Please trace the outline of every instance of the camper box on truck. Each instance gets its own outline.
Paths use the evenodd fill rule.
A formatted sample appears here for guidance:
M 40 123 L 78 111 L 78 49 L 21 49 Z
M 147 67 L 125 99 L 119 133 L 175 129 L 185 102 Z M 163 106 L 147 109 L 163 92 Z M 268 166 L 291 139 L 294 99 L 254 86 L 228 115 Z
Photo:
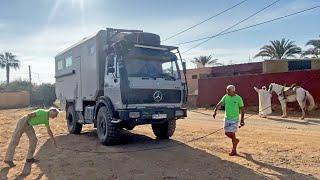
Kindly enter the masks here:
M 55 57 L 56 71 L 56 94 L 59 99 L 63 99 L 63 101 L 76 101 L 75 104 L 76 104 L 75 109 L 77 111 L 83 111 L 83 107 L 82 100 L 92 101 L 96 100 L 97 96 L 103 95 L 104 75 L 104 71 L 106 56 L 106 54 L 103 49 L 106 45 L 107 39 L 105 30 L 101 30 L 96 34 L 83 40 L 60 53 Z

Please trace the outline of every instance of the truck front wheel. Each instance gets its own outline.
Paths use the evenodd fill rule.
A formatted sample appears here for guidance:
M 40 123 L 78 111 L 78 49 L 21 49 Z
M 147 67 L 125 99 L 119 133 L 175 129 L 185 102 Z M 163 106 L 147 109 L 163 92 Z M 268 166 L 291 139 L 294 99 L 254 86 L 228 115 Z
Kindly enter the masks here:
M 78 117 L 74 109 L 74 105 L 73 107 L 72 105 L 68 107 L 67 112 L 67 124 L 69 132 L 69 133 L 74 134 L 79 134 L 81 132 L 82 128 L 82 124 L 78 123 Z
M 114 124 L 111 122 L 113 119 L 112 111 L 109 107 L 105 107 L 105 106 L 99 109 L 97 116 L 97 131 L 98 137 L 101 143 L 105 145 L 111 145 L 115 144 L 119 142 L 121 133 L 119 128 Z
M 154 134 L 157 138 L 158 139 L 169 139 L 174 133 L 176 126 L 176 120 L 169 120 L 164 123 L 158 124 L 152 124 L 152 129 L 154 133 Z

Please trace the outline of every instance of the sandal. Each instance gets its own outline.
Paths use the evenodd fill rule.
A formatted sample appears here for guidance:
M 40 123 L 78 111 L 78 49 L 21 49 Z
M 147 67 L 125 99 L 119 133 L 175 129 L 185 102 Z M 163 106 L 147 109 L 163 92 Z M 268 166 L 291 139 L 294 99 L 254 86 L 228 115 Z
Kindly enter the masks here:
M 32 158 L 30 159 L 26 159 L 26 162 L 29 163 L 35 163 L 39 161 L 40 160 L 34 159 L 36 158 Z
M 233 151 L 229 153 L 229 156 L 234 156 L 238 155 L 236 151 Z

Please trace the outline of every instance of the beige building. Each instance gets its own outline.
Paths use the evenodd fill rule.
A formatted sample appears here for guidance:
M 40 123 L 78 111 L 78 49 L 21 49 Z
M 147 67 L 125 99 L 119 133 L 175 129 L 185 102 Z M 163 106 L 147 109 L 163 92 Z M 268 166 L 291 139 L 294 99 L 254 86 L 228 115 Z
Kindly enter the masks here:
M 284 72 L 292 71 L 307 70 L 311 70 L 320 69 L 320 59 L 289 59 L 287 60 L 265 60 L 263 63 L 263 73 L 267 73 Z

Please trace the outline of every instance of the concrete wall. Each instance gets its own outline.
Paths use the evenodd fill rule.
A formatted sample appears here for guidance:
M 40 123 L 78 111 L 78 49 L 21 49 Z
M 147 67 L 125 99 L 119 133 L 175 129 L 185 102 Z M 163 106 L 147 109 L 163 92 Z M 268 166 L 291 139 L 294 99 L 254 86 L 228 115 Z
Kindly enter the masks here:
M 272 73 L 281 72 L 287 72 L 288 70 L 288 65 L 287 61 L 283 60 L 265 60 L 263 63 L 263 73 L 269 73 L 274 72 Z
M 253 62 L 255 63 L 250 63 L 238 64 L 223 66 L 213 67 L 211 72 L 210 77 L 214 77 L 229 76 L 241 75 L 248 74 L 258 74 L 263 72 L 262 66 L 262 62 Z
M 186 78 L 187 78 L 189 94 L 198 94 L 198 82 L 200 75 L 202 76 L 206 74 L 208 75 L 211 74 L 211 67 L 207 67 L 205 68 L 189 69 L 187 70 L 186 74 Z M 194 79 L 192 78 L 192 76 L 196 76 L 198 78 Z
M 198 99 L 196 103 L 197 105 L 202 106 L 212 105 L 218 103 L 220 99 L 225 93 L 225 89 L 228 84 L 235 84 L 238 94 L 242 96 L 244 100 L 246 105 L 258 105 L 258 97 L 256 93 L 253 88 L 255 86 L 260 88 L 262 86 L 267 86 L 272 82 L 280 84 L 287 84 L 289 85 L 295 83 L 301 86 L 310 92 L 313 96 L 316 102 L 320 104 L 320 70 L 311 70 L 307 71 L 300 71 L 277 73 L 271 73 L 251 75 L 244 75 L 229 77 L 220 77 L 204 79 L 199 79 L 199 92 Z M 275 101 L 276 96 L 275 94 L 274 99 Z
M 262 67 L 263 65 L 263 73 L 270 73 L 283 72 L 287 72 L 288 70 L 288 62 L 291 61 L 311 61 L 311 70 L 313 70 L 320 69 L 320 59 L 291 59 L 289 60 L 266 60 L 264 61 Z
M 312 60 L 311 63 L 312 69 L 320 69 L 320 59 L 316 59 L 318 60 Z
M 201 79 L 205 79 L 211 77 L 232 76 L 236 75 L 251 74 L 255 74 L 262 73 L 262 62 L 254 62 L 256 63 L 237 64 L 224 66 L 208 67 L 192 69 L 188 69 L 186 73 L 186 75 L 188 83 L 189 90 L 189 94 L 198 94 L 198 80 Z M 198 78 L 194 79 L 193 80 L 192 76 L 196 76 Z
M 20 91 L 16 92 L 0 92 L 0 109 L 13 108 L 25 107 L 30 105 L 30 93 L 26 91 Z

